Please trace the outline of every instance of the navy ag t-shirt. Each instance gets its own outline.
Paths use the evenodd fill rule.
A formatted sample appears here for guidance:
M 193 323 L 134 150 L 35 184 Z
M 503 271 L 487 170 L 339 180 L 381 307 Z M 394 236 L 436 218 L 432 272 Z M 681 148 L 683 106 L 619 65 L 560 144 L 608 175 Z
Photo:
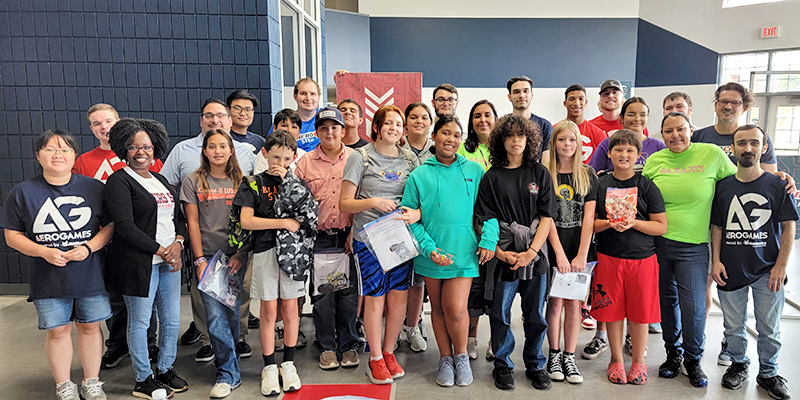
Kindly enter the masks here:
M 722 291 L 732 291 L 752 284 L 770 271 L 777 259 L 781 232 L 781 222 L 786 221 L 797 220 L 798 216 L 792 196 L 786 193 L 785 184 L 775 175 L 765 172 L 753 182 L 741 182 L 733 175 L 719 181 L 716 186 L 716 192 L 712 208 L 711 223 L 722 228 L 723 232 L 720 251 L 721 262 L 725 265 L 728 278 L 725 286 L 717 286 Z
M 99 231 L 101 223 L 109 223 L 104 218 L 101 222 L 103 182 L 78 174 L 72 174 L 70 181 L 61 186 L 50 185 L 41 175 L 20 183 L 11 190 L 4 206 L 0 221 L 3 228 L 24 233 L 33 242 L 49 247 L 67 251 L 87 242 Z M 79 298 L 105 294 L 104 282 L 102 274 L 102 253 L 94 253 L 82 261 L 69 262 L 63 267 L 54 266 L 42 258 L 35 258 L 29 274 L 31 299 L 57 298 Z

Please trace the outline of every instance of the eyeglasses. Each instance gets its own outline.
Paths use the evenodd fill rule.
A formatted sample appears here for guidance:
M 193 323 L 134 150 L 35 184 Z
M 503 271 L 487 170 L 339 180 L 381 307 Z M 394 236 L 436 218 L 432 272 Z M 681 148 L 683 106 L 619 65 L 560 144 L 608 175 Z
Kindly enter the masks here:
M 230 108 L 238 114 L 241 114 L 243 112 L 247 114 L 251 114 L 254 112 L 254 108 L 250 107 L 245 108 L 238 106 L 234 106 Z
M 455 98 L 444 98 L 440 97 L 433 100 L 438 104 L 443 104 L 454 105 L 457 101 L 457 99 Z
M 146 152 L 150 152 L 153 151 L 154 147 L 150 145 L 141 146 L 131 145 L 130 145 L 126 147 L 126 148 L 128 152 L 137 152 L 140 150 L 142 150 Z
M 224 119 L 229 116 L 229 114 L 223 113 L 206 113 L 202 114 L 203 119 L 207 120 L 211 120 L 215 118 L 215 117 L 219 119 Z
M 45 154 L 49 156 L 53 156 L 55 154 L 59 154 L 63 156 L 73 153 L 74 153 L 75 150 L 71 148 L 65 149 L 41 148 L 40 151 Z
M 740 106 L 744 103 L 742 101 L 730 100 L 726 100 L 720 99 L 722 100 L 717 100 L 716 102 L 723 107 L 727 107 L 729 105 L 733 106 L 734 108 Z

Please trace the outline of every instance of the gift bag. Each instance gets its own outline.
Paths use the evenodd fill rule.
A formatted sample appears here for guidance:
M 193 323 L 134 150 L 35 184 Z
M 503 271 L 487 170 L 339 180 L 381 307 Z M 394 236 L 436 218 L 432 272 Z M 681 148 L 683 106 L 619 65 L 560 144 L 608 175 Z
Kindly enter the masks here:
M 236 309 L 237 301 L 242 285 L 242 279 L 240 274 L 230 274 L 231 269 L 227 264 L 229 259 L 219 249 L 209 261 L 198 284 L 198 289 L 202 291 L 221 303 L 231 309 Z
M 350 255 L 343 253 L 334 253 L 330 254 L 314 254 L 313 289 L 316 295 L 320 295 L 348 288 L 351 286 L 350 279 Z

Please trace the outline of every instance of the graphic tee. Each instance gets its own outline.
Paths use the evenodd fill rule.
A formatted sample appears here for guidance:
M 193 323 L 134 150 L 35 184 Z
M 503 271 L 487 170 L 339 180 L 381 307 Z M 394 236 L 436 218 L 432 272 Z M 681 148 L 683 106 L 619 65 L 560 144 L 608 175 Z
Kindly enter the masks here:
M 72 173 L 87 176 L 99 180 L 104 183 L 112 173 L 127 166 L 124 160 L 120 160 L 114 152 L 98 147 L 79 156 L 76 160 L 72 169 Z M 150 171 L 159 172 L 164 164 L 158 159 L 153 159 L 150 169 Z
M 754 283 L 765 274 L 769 274 L 778 257 L 780 237 L 782 233 L 781 222 L 797 220 L 798 216 L 792 196 L 787 194 L 780 178 L 765 171 L 760 177 L 751 182 L 741 182 L 733 175 L 723 179 L 717 183 L 711 217 L 711 223 L 722 228 L 720 259 L 726 268 L 727 278 L 725 286 L 718 286 L 720 291 L 733 291 Z
M 176 235 L 175 227 L 173 219 L 175 210 L 176 200 L 170 192 L 158 179 L 153 176 L 146 178 L 140 175 L 128 166 L 123 169 L 131 176 L 146 190 L 153 195 L 158 207 L 155 240 L 159 245 L 166 248 L 174 242 Z M 152 263 L 156 264 L 164 262 L 163 258 L 154 253 Z
M 392 157 L 384 155 L 375 149 L 374 142 L 363 147 L 367 152 L 366 169 L 361 151 L 354 151 L 348 158 L 344 168 L 343 181 L 348 181 L 358 186 L 356 199 L 363 199 L 378 197 L 393 201 L 399 206 L 407 179 L 413 167 L 407 158 L 404 150 L 398 147 L 398 157 Z M 368 223 L 387 214 L 379 210 L 372 208 L 353 215 L 353 237 L 360 242 L 364 242 L 359 231 Z
M 597 205 L 596 209 L 597 219 L 610 219 L 609 214 L 635 213 L 636 220 L 650 221 L 649 214 L 665 213 L 665 204 L 658 187 L 649 179 L 637 173 L 631 178 L 623 181 L 616 178 L 610 173 L 598 179 Z M 601 232 L 596 233 L 597 247 L 597 252 L 617 258 L 628 259 L 642 259 L 647 258 L 655 254 L 655 244 L 654 237 L 632 228 L 620 233 L 611 227 Z M 609 198 L 617 200 L 608 201 Z
M 585 164 L 589 164 L 596 150 L 603 140 L 608 138 L 608 135 L 601 129 L 595 126 L 587 120 L 584 120 L 584 122 L 578 125 L 579 132 L 580 136 L 579 140 L 581 143 L 581 161 Z
M 595 118 L 588 121 L 602 130 L 606 132 L 609 137 L 617 130 L 623 129 L 622 123 L 618 120 L 608 121 L 604 119 L 602 114 Z M 643 133 L 645 136 L 649 136 L 648 130 L 645 126 Z
M 716 145 L 726 154 L 734 165 L 736 165 L 737 161 L 735 157 L 732 140 L 732 135 L 725 135 L 721 134 L 716 130 L 714 125 L 696 130 L 692 133 L 691 142 L 698 143 L 708 143 Z M 775 155 L 774 148 L 771 138 L 767 135 L 767 151 L 761 157 L 761 163 L 770 164 L 776 164 L 777 160 Z
M 247 180 L 243 180 L 239 186 L 233 201 L 234 206 L 254 208 L 254 216 L 261 218 L 276 218 L 273 211 L 279 187 L 282 181 L 280 177 L 267 174 L 262 172 L 259 176 L 260 182 L 254 179 L 254 187 L 248 187 Z M 269 250 L 276 246 L 276 230 L 254 230 L 253 232 L 255 245 L 254 252 L 259 253 Z
M 62 186 L 51 185 L 40 175 L 20 183 L 12 188 L 6 200 L 0 219 L 2 228 L 24 233 L 29 239 L 38 244 L 63 251 L 68 251 L 87 242 L 98 233 L 101 225 L 110 221 L 101 219 L 103 182 L 78 174 L 72 174 L 70 181 Z M 94 253 L 82 261 L 69 262 L 63 267 L 52 265 L 43 258 L 34 258 L 29 271 L 30 299 L 57 298 L 79 298 L 105 294 L 102 270 L 102 253 Z
M 573 174 L 557 173 L 557 185 L 555 188 L 556 199 L 558 207 L 558 213 L 554 220 L 560 242 L 564 250 L 566 257 L 570 261 L 576 257 L 580 246 L 580 239 L 584 213 L 584 208 L 585 202 L 597 201 L 597 178 L 593 171 L 590 172 L 590 189 L 586 196 L 582 196 L 575 190 L 573 178 Z M 556 264 L 555 254 L 550 246 L 549 248 L 551 257 L 549 259 L 552 265 Z M 589 261 L 593 261 L 593 255 L 589 254 Z
M 193 173 L 185 178 L 181 186 L 180 200 L 185 203 L 196 205 L 198 209 L 198 220 L 202 241 L 203 255 L 207 257 L 212 256 L 218 250 L 222 250 L 226 254 L 230 255 L 233 251 L 228 244 L 227 231 L 227 225 L 237 187 L 229 177 L 221 179 L 208 175 L 207 179 L 208 185 L 208 194 L 204 193 L 199 190 L 197 173 Z

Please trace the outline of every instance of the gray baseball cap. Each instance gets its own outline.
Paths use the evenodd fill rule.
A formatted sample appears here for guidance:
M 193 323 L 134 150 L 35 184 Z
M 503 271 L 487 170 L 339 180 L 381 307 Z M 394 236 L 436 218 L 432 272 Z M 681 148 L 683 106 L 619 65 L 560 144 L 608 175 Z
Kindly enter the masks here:
M 326 107 L 319 110 L 317 114 L 316 113 L 315 129 L 318 128 L 321 123 L 326 120 L 330 120 L 334 121 L 338 123 L 343 127 L 345 126 L 342 113 L 338 109 L 330 107 Z

